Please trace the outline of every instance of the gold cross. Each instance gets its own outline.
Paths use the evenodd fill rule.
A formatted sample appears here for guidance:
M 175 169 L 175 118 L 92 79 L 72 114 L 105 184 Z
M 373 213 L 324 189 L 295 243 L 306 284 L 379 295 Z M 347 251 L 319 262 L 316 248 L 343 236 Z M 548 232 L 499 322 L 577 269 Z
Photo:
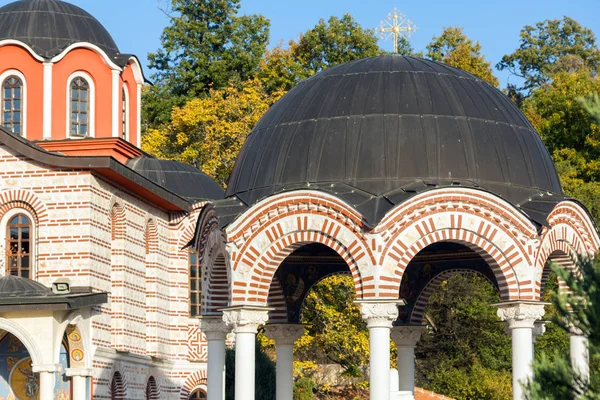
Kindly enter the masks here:
M 411 36 L 413 32 L 419 28 L 410 20 L 405 17 L 405 15 L 395 8 L 387 17 L 386 20 L 381 22 L 380 25 L 381 38 L 386 40 L 393 36 L 394 48 L 394 53 L 398 53 L 398 44 L 401 37 L 407 38 Z

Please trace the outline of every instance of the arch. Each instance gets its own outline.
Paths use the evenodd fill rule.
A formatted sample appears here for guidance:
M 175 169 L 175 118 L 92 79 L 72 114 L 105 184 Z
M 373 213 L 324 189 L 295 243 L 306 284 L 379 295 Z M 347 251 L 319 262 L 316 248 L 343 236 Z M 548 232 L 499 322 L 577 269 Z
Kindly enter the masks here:
M 147 218 L 144 233 L 145 265 L 144 272 L 146 304 L 145 310 L 146 346 L 146 350 L 149 355 L 153 356 L 157 355 L 158 333 L 158 323 L 157 319 L 158 301 L 158 230 L 155 222 L 153 218 Z
M 125 342 L 125 319 L 123 314 L 122 305 L 124 301 L 125 265 L 124 253 L 125 249 L 125 236 L 126 216 L 124 208 L 119 201 L 115 199 L 112 203 L 109 214 L 110 232 L 111 264 L 110 273 L 110 289 L 109 298 L 111 313 L 110 323 L 111 337 L 111 345 L 116 349 L 122 351 L 126 351 Z
M 188 400 L 192 392 L 197 388 L 202 385 L 207 385 L 207 371 L 203 369 L 194 372 L 189 375 L 186 379 L 182 387 L 180 394 L 180 400 Z
M 95 105 L 96 99 L 95 83 L 92 77 L 87 73 L 83 71 L 76 71 L 71 74 L 67 80 L 66 93 L 67 93 L 66 100 L 67 101 L 66 108 L 66 138 L 74 138 L 95 137 L 95 115 L 96 109 Z M 87 109 L 86 111 L 88 120 L 87 121 L 87 130 L 85 135 L 78 134 L 74 135 L 71 131 L 72 118 L 71 113 L 75 110 L 72 110 L 72 101 L 74 100 L 72 96 L 72 84 L 79 79 L 84 80 L 88 87 Z
M 198 387 L 194 389 L 190 395 L 189 400 L 203 399 L 207 399 L 207 390 L 206 385 L 199 385 Z
M 383 236 L 385 243 L 380 261 L 386 271 L 394 271 L 385 289 L 393 293 L 398 292 L 403 272 L 408 264 L 417 253 L 432 243 L 444 241 L 459 243 L 468 247 L 484 258 L 493 271 L 499 284 L 501 296 L 504 300 L 533 299 L 533 286 L 532 249 L 531 242 L 537 239 L 537 231 L 531 222 L 521 213 L 503 200 L 494 195 L 477 190 L 447 188 L 434 190 L 416 196 L 390 213 L 375 230 Z
M 476 270 L 456 268 L 440 272 L 431 279 L 421 291 L 419 294 L 411 312 L 410 323 L 418 325 L 422 324 L 422 319 L 430 297 L 440 286 L 443 282 L 458 274 L 470 274 L 482 276 L 484 278 L 497 289 L 498 289 L 495 283 L 490 280 L 486 275 Z
M 271 283 L 267 300 L 267 306 L 274 309 L 269 312 L 269 323 L 288 323 L 287 307 L 287 303 L 280 283 L 276 276 Z
M 48 219 L 48 211 L 44 202 L 40 199 L 36 193 L 23 189 L 11 189 L 7 190 L 0 191 L 0 215 L 2 215 L 14 208 L 22 208 L 30 212 L 36 225 L 46 223 Z
M 573 274 L 580 276 L 582 275 L 576 266 L 576 261 L 578 256 L 565 242 L 561 242 L 563 249 L 558 249 L 554 251 L 549 255 L 542 272 L 541 281 L 539 285 L 539 294 L 540 300 L 551 271 L 550 263 L 558 264 L 561 268 L 569 270 Z M 559 293 L 563 294 L 567 294 L 571 292 L 565 281 L 557 276 Z
M 9 69 L 0 74 L 0 83 L 3 87 L 6 80 L 12 76 L 17 77 L 20 81 L 22 86 L 21 89 L 21 130 L 20 135 L 25 138 L 27 138 L 27 113 L 28 103 L 27 80 L 24 74 L 20 71 L 16 69 Z M 2 90 L 1 96 L 2 104 L 4 104 L 4 90 Z M 5 122 L 2 115 L 2 125 Z
M 119 199 L 113 198 L 110 204 L 109 219 L 111 235 L 111 240 L 123 239 L 125 236 L 126 212 L 124 207 Z
M 160 400 L 160 394 L 158 386 L 154 377 L 150 376 L 147 382 L 145 394 L 145 399 L 148 400 Z
M 229 303 L 229 277 L 227 265 L 227 259 L 224 252 L 219 252 L 213 257 L 209 257 L 208 263 L 202 264 L 202 268 L 205 272 L 203 279 L 205 283 L 201 298 L 202 315 L 220 315 L 221 312 L 217 310 L 227 307 Z
M 52 63 L 56 63 L 63 59 L 70 51 L 79 48 L 83 48 L 91 50 L 100 55 L 104 62 L 113 70 L 120 71 L 122 70 L 118 65 L 114 63 L 104 50 L 97 46 L 91 43 L 85 42 L 78 42 L 70 45 L 66 48 L 59 54 L 54 57 L 49 61 Z
M 33 365 L 41 365 L 46 363 L 43 361 L 51 361 L 49 360 L 44 360 L 42 354 L 42 350 L 37 346 L 36 342 L 27 330 L 17 323 L 9 319 L 0 316 L 0 330 L 3 330 L 9 332 L 22 342 L 25 347 L 29 353 Z
M 378 296 L 378 290 L 374 275 L 375 258 L 372 247 L 378 247 L 375 240 L 368 240 L 363 233 L 362 217 L 356 211 L 333 196 L 319 192 L 302 190 L 273 196 L 260 202 L 234 221 L 227 229 L 228 250 L 231 257 L 232 287 L 232 305 L 247 304 L 265 305 L 273 275 L 279 265 L 291 252 L 308 243 L 322 243 L 335 251 L 347 262 L 354 278 L 357 298 L 372 298 Z
M 32 57 L 38 61 L 43 63 L 47 61 L 46 60 L 35 52 L 30 46 L 18 40 L 12 39 L 3 39 L 5 40 L 0 40 L 0 47 L 14 45 L 14 46 L 18 46 L 23 48 L 28 52 L 29 52 Z
M 110 388 L 110 400 L 127 400 L 126 393 L 126 386 L 121 374 L 117 371 L 118 372 L 114 372 L 113 377 L 111 381 Z

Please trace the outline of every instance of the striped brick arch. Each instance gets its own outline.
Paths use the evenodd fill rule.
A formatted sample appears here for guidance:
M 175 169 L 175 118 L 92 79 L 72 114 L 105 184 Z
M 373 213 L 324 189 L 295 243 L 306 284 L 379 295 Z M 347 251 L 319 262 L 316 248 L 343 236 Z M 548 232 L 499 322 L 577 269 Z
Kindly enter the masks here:
M 229 266 L 227 252 L 225 245 L 225 238 L 222 231 L 218 227 L 211 222 L 212 228 L 202 240 L 203 254 L 198 256 L 202 270 L 202 280 L 203 284 L 201 308 L 202 315 L 220 315 L 223 313 L 219 310 L 228 306 L 230 299 L 230 289 Z
M 111 381 L 110 390 L 110 400 L 127 400 L 126 391 L 126 386 L 122 376 L 119 372 L 115 372 Z
M 268 301 L 269 290 L 276 270 L 284 259 L 295 250 L 309 243 L 320 243 L 337 252 L 347 263 L 354 279 L 356 293 L 358 298 L 372 298 L 377 296 L 372 269 L 376 262 L 371 243 L 365 236 L 362 216 L 353 209 L 333 196 L 321 192 L 311 191 L 296 191 L 270 197 L 254 206 L 235 221 L 227 229 L 228 250 L 231 257 L 233 277 L 231 305 L 249 304 L 266 305 Z
M 431 295 L 439 288 L 441 284 L 449 279 L 453 276 L 459 274 L 468 274 L 480 276 L 484 278 L 497 289 L 498 289 L 495 283 L 489 280 L 489 278 L 483 274 L 481 272 L 469 269 L 462 269 L 458 268 L 444 271 L 436 275 L 428 282 L 419 295 L 411 313 L 410 322 L 412 324 L 420 325 L 422 322 L 424 313 L 427 307 Z
M 158 386 L 154 377 L 152 375 L 147 381 L 145 397 L 146 400 L 160 400 L 160 394 Z
M 16 208 L 26 209 L 33 217 L 35 225 L 38 226 L 48 221 L 48 212 L 47 208 L 40 198 L 34 193 L 30 191 L 19 189 L 21 190 L 6 190 L 0 192 L 0 218 L 9 211 Z
M 122 351 L 126 351 L 125 338 L 126 334 L 125 327 L 125 319 L 124 306 L 125 298 L 124 294 L 125 278 L 125 237 L 126 215 L 125 210 L 120 201 L 113 199 L 111 208 L 109 214 L 110 238 L 111 258 L 111 289 L 109 294 L 111 309 L 111 343 L 113 348 Z
M 431 244 L 438 242 L 454 242 L 465 246 L 476 252 L 488 263 L 495 275 L 502 300 L 533 299 L 533 280 L 523 279 L 520 283 L 517 279 L 519 272 L 524 276 L 533 276 L 531 268 L 533 250 L 530 242 L 537 237 L 537 231 L 530 221 L 521 213 L 503 200 L 491 194 L 473 189 L 463 189 L 459 190 L 450 188 L 433 190 L 414 197 L 389 214 L 375 230 L 383 236 L 385 244 L 380 261 L 386 271 L 392 270 L 393 274 L 389 278 L 389 284 L 380 286 L 380 293 L 388 293 L 388 296 L 398 292 L 404 270 L 416 254 Z
M 268 307 L 274 308 L 269 313 L 269 323 L 288 323 L 287 307 L 287 303 L 280 283 L 276 276 L 271 283 L 268 296 L 267 303 Z
M 188 400 L 190 395 L 194 389 L 199 386 L 207 383 L 207 370 L 198 370 L 187 377 L 181 391 L 180 396 L 180 400 Z
M 159 297 L 158 288 L 159 284 L 158 273 L 159 269 L 158 258 L 158 231 L 157 226 L 154 220 L 150 218 L 146 222 L 146 226 L 144 231 L 145 267 L 146 311 L 146 351 L 148 356 L 157 356 L 158 352 L 158 329 Z

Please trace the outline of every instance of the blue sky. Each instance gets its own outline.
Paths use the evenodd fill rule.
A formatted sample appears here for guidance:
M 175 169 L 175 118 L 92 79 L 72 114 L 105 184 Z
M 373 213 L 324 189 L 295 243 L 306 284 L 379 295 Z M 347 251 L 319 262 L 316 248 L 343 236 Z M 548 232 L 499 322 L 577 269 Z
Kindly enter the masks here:
M 377 0 L 241 0 L 243 13 L 260 13 L 271 20 L 271 46 L 282 40 L 286 42 L 315 25 L 321 17 L 326 19 L 332 15 L 340 16 L 346 12 L 351 13 L 363 27 L 375 28 L 394 7 L 398 8 L 417 24 L 419 29 L 410 40 L 416 50 L 423 49 L 434 35 L 438 35 L 445 26 L 462 26 L 469 37 L 479 41 L 488 60 L 495 64 L 505 54 L 517 49 L 520 29 L 525 25 L 546 19 L 553 19 L 568 15 L 594 31 L 596 35 L 600 35 L 600 0 L 439 0 L 417 1 Z M 134 53 L 145 63 L 147 53 L 159 48 L 162 29 L 168 24 L 168 19 L 158 8 L 169 0 L 69 0 L 91 13 L 105 25 L 123 52 Z M 502 86 L 513 79 L 508 74 L 496 71 Z M 382 47 L 391 50 L 392 42 L 381 42 Z M 7 4 L 8 0 L 0 0 L 0 4 Z M 145 70 L 149 76 L 152 71 Z

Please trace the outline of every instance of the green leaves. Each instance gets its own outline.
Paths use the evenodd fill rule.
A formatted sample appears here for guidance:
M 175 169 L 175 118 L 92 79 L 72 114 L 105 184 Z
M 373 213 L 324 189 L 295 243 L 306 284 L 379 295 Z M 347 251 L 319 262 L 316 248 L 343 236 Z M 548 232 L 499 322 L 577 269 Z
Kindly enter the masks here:
M 513 74 L 524 79 L 524 84 L 518 90 L 528 94 L 542 85 L 550 81 L 553 74 L 560 72 L 567 72 L 584 67 L 596 73 L 600 64 L 600 51 L 596 45 L 594 32 L 582 26 L 576 21 L 566 16 L 561 20 L 546 20 L 538 23 L 534 26 L 525 26 L 520 32 L 520 47 L 512 53 L 505 55 L 496 66 L 499 70 L 508 70 Z

